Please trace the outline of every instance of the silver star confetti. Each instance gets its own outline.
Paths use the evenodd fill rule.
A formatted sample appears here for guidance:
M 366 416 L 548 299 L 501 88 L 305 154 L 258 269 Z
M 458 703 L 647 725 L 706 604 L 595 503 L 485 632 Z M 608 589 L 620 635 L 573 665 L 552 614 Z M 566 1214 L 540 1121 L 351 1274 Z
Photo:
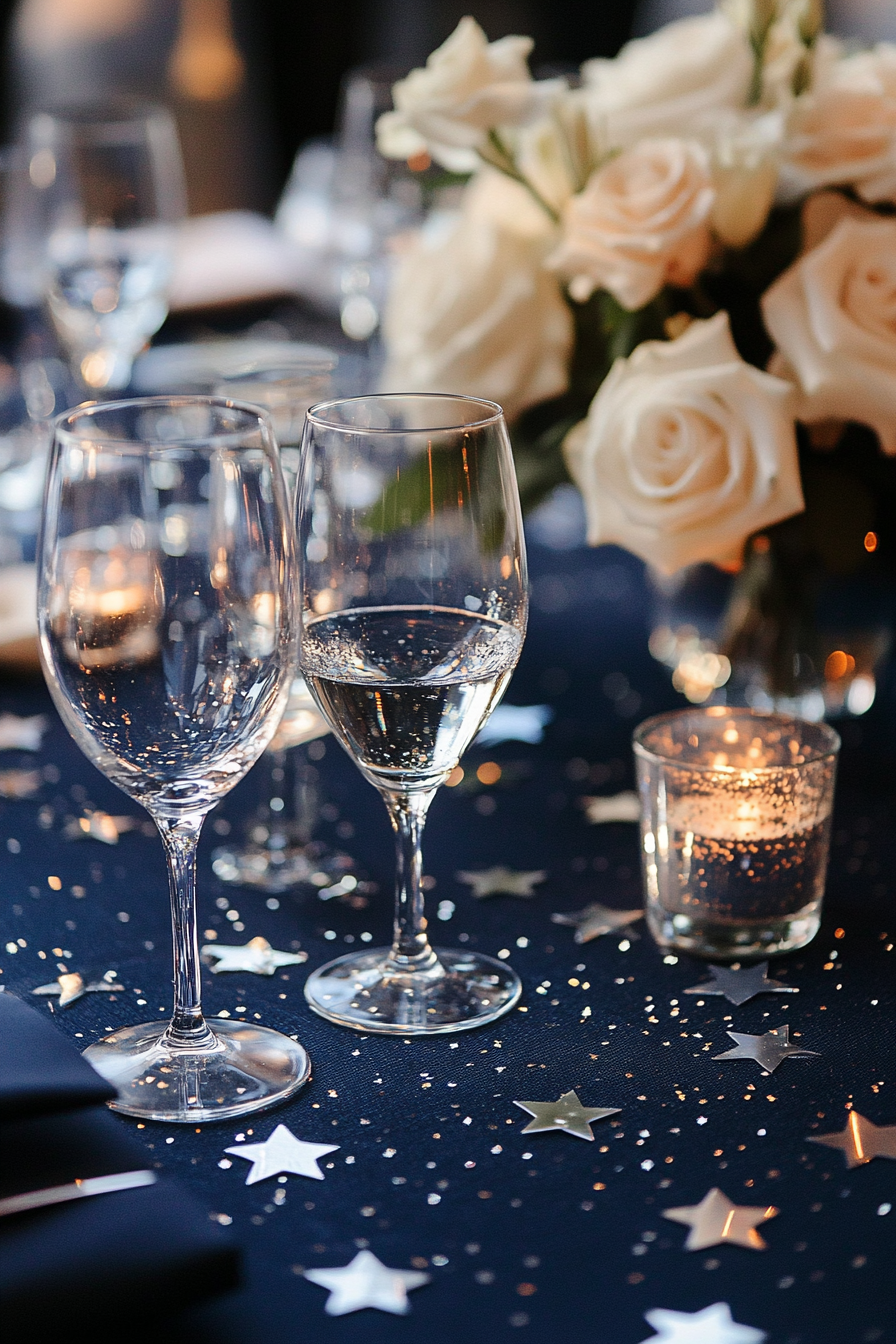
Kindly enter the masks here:
M 306 1270 L 304 1276 L 309 1281 L 329 1290 L 330 1296 L 325 1305 L 325 1311 L 334 1317 L 368 1307 L 395 1314 L 407 1314 L 410 1309 L 406 1293 L 429 1282 L 431 1276 L 424 1272 L 389 1268 L 383 1265 L 373 1253 L 366 1249 L 359 1252 L 349 1264 L 343 1267 Z
M 49 726 L 48 719 L 43 715 L 23 717 L 5 713 L 0 716 L 0 750 L 20 750 L 35 752 L 40 750 L 43 736 Z
M 548 873 L 544 870 L 520 871 L 510 869 L 504 866 L 496 866 L 485 870 L 456 872 L 456 880 L 471 887 L 473 896 L 480 899 L 499 894 L 505 894 L 528 899 L 535 897 L 534 887 L 546 880 Z
M 98 810 L 88 810 L 79 818 L 69 819 L 64 828 L 64 836 L 70 840 L 93 839 L 109 845 L 114 845 L 118 843 L 120 835 L 130 831 L 138 825 L 137 819 L 130 816 L 113 816 Z
M 246 1185 L 252 1185 L 265 1179 L 285 1173 L 296 1174 L 323 1181 L 324 1177 L 317 1164 L 317 1159 L 338 1149 L 339 1145 L 327 1145 L 298 1140 L 285 1125 L 279 1124 L 264 1142 L 227 1147 L 226 1152 L 251 1161 L 253 1165 L 246 1179 Z
M 663 1211 L 663 1217 L 691 1228 L 685 1243 L 685 1250 L 700 1250 L 724 1243 L 729 1243 L 757 1250 L 766 1249 L 766 1244 L 756 1230 L 758 1224 L 776 1216 L 779 1211 L 774 1206 L 738 1206 L 728 1199 L 720 1189 L 712 1188 L 697 1205 L 672 1208 Z
M 730 1031 L 726 1032 L 736 1044 L 734 1048 L 714 1057 L 715 1060 L 733 1060 L 748 1059 L 753 1060 L 770 1074 L 788 1057 L 800 1057 L 817 1056 L 819 1052 L 790 1044 L 789 1035 L 789 1026 L 785 1024 L 762 1035 L 754 1035 Z
M 684 994 L 706 996 L 721 995 L 736 1006 L 740 1006 L 756 996 L 765 993 L 795 993 L 799 991 L 797 987 L 784 984 L 767 976 L 768 960 L 749 967 L 729 967 L 710 965 L 708 969 L 713 979 L 684 990 Z
M 225 972 L 246 972 L 254 974 L 272 976 L 279 967 L 304 963 L 307 955 L 282 952 L 273 949 L 267 940 L 259 936 L 251 939 L 245 946 L 234 946 L 215 944 L 202 945 L 201 951 L 202 957 L 215 959 L 211 969 L 214 974 Z
M 869 1162 L 876 1157 L 896 1158 L 896 1125 L 877 1126 L 854 1110 L 849 1112 L 846 1127 L 841 1131 L 821 1136 L 810 1136 L 808 1141 L 833 1148 L 838 1148 L 843 1151 L 847 1167 L 852 1168 Z
M 598 903 L 591 903 L 579 911 L 567 913 L 555 913 L 550 916 L 553 923 L 575 928 L 574 941 L 579 945 L 604 935 L 612 933 L 643 917 L 643 910 L 639 909 L 623 911 L 611 909 Z
M 611 796 L 583 797 L 581 801 L 587 820 L 593 824 L 602 824 L 612 822 L 638 822 L 640 815 L 640 805 L 638 795 L 632 791 L 626 791 Z
M 0 797 L 15 799 L 26 799 L 34 796 L 41 784 L 41 773 L 36 770 L 19 770 L 11 769 L 0 771 Z
M 108 978 L 87 984 L 79 973 L 62 973 L 54 982 L 34 988 L 30 993 L 40 996 L 59 997 L 59 1007 L 67 1007 L 88 993 L 124 991 L 124 986 L 117 981 L 113 972 L 107 972 Z
M 535 1118 L 523 1127 L 522 1133 L 530 1133 L 560 1130 L 589 1141 L 595 1140 L 589 1125 L 595 1121 L 618 1113 L 621 1108 L 591 1108 L 583 1107 L 575 1091 L 564 1093 L 556 1102 L 516 1101 L 512 1102 Z
M 641 1344 L 760 1344 L 767 1339 L 766 1333 L 759 1329 L 734 1322 L 728 1304 L 717 1303 L 692 1314 L 666 1309 L 655 1309 L 645 1313 L 645 1320 L 658 1332 Z

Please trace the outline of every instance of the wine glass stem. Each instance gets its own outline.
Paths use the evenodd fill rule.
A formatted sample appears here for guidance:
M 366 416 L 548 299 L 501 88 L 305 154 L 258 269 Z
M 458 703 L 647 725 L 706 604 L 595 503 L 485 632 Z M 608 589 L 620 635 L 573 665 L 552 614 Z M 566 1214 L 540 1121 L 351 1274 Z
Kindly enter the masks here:
M 196 850 L 204 816 L 188 814 L 175 819 L 158 817 L 156 822 L 164 844 L 168 863 L 172 916 L 174 978 L 174 1006 L 172 1019 L 166 1034 L 168 1043 L 194 1049 L 203 1048 L 214 1043 L 214 1035 L 203 1018 L 201 1007 L 201 971 L 196 918 Z
M 421 842 L 427 812 L 435 791 L 417 793 L 385 793 L 384 797 L 396 840 L 396 899 L 393 944 L 389 960 L 391 970 L 399 972 L 417 972 L 429 970 L 439 965 L 427 938 L 422 881 L 423 876 Z

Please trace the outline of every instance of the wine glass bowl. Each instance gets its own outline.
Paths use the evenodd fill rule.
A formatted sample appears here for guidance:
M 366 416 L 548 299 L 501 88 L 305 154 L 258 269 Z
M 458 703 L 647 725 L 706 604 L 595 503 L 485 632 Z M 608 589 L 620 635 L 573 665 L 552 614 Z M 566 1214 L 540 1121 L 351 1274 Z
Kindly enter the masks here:
M 519 657 L 527 620 L 526 564 L 519 504 L 509 440 L 499 406 L 459 395 L 409 394 L 353 398 L 313 407 L 307 416 L 298 507 L 298 538 L 302 580 L 300 668 L 332 730 L 385 802 L 397 842 L 397 895 L 393 946 L 342 957 L 310 975 L 304 992 L 312 1008 L 327 1019 L 371 1032 L 425 1034 L 476 1027 L 508 1011 L 518 999 L 521 983 L 507 964 L 471 951 L 432 950 L 423 913 L 421 835 L 429 804 L 502 696 Z
M 185 212 L 183 169 L 174 121 L 163 108 L 115 107 L 59 113 L 39 112 L 30 119 L 25 139 L 36 221 L 44 233 L 41 287 L 49 315 L 81 385 L 94 390 L 118 390 L 128 384 L 134 358 L 167 317 L 166 290 L 172 267 L 175 225 Z
M 218 1021 L 213 1031 L 202 1017 L 195 903 L 195 848 L 205 814 L 242 778 L 267 745 L 277 725 L 294 671 L 294 553 L 284 484 L 269 423 L 258 409 L 212 398 L 144 398 L 79 408 L 58 418 L 49 470 L 40 558 L 39 620 L 41 657 L 50 689 L 62 719 L 86 755 L 110 780 L 149 810 L 164 841 L 169 864 L 174 938 L 174 1018 L 116 1031 L 87 1049 L 87 1059 L 120 1089 L 114 1108 L 143 1117 L 187 1122 L 232 1117 L 272 1104 L 301 1086 L 310 1073 L 307 1055 L 298 1043 L 266 1028 Z

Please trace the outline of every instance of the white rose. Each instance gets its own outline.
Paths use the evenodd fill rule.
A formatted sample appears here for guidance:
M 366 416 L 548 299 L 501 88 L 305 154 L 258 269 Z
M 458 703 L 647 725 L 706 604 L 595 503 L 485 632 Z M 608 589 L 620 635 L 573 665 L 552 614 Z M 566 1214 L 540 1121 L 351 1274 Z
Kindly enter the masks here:
M 521 187 L 486 170 L 467 193 L 464 210 L 446 235 L 427 237 L 425 231 L 399 263 L 391 287 L 383 324 L 388 360 L 380 382 L 384 390 L 457 392 L 488 397 L 502 405 L 509 420 L 534 403 L 562 394 L 568 384 L 568 364 L 573 342 L 572 318 L 556 278 L 544 269 L 544 257 L 553 236 L 547 218 Z
M 841 56 L 839 46 L 827 39 L 818 57 L 814 84 L 810 92 L 795 100 L 788 121 L 785 157 L 782 165 L 781 192 L 783 200 L 795 200 L 813 190 L 828 185 L 852 185 L 866 202 L 896 202 L 896 43 L 882 43 L 872 50 Z
M 570 277 L 570 292 L 575 299 L 584 302 L 597 287 L 607 289 L 623 307 L 634 311 L 650 301 L 666 283 L 689 286 L 708 259 L 711 241 L 707 220 L 714 201 L 707 153 L 697 142 L 673 139 L 647 139 L 625 150 L 592 175 L 583 191 L 571 199 L 565 211 L 563 239 L 548 264 Z
M 769 289 L 761 302 L 766 325 L 803 395 L 796 414 L 808 422 L 831 419 L 860 421 L 876 429 L 885 453 L 896 456 L 896 221 L 888 219 L 859 220 L 845 217 L 821 244 L 794 263 Z
M 647 37 L 628 42 L 614 60 L 590 60 L 583 67 L 590 116 L 597 140 L 617 147 L 651 135 L 693 135 L 706 129 L 721 110 L 742 108 L 746 104 L 753 71 L 753 58 L 746 37 L 726 15 L 717 12 L 676 20 Z
M 627 360 L 617 360 L 594 399 L 587 418 L 566 437 L 567 462 L 585 501 L 590 545 L 612 542 L 623 546 L 668 574 L 695 562 L 729 563 L 738 559 L 746 536 L 804 509 L 788 384 L 743 362 L 730 336 L 726 312 L 694 323 L 675 342 L 643 342 Z
M 563 80 L 533 82 L 526 62 L 534 42 L 528 37 L 509 36 L 489 44 L 484 32 L 472 18 L 466 16 L 443 45 L 430 55 L 425 68 L 416 69 L 392 87 L 395 110 L 378 118 L 376 139 L 381 153 L 390 158 L 409 158 L 424 152 L 451 171 L 474 172 L 479 163 L 477 152 L 492 128 L 526 124 L 566 87 Z

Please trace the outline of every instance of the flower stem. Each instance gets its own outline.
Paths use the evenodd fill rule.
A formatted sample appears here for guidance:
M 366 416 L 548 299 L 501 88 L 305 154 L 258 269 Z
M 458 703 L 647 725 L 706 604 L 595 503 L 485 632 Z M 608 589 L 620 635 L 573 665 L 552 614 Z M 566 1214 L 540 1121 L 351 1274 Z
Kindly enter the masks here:
M 484 152 L 481 147 L 478 152 L 483 162 L 495 168 L 523 187 L 537 204 L 548 216 L 555 225 L 560 223 L 560 214 L 545 199 L 530 180 L 522 173 L 517 164 L 513 153 L 494 128 L 488 131 L 488 143 L 492 152 Z

